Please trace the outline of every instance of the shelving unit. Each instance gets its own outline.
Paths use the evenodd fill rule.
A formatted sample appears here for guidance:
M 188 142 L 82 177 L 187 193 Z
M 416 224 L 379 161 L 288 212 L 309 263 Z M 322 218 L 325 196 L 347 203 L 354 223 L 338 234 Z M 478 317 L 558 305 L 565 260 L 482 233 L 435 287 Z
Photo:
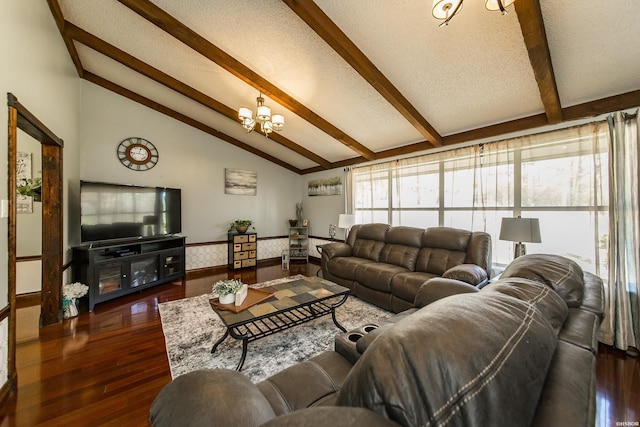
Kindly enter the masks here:
M 308 261 L 309 252 L 308 247 L 308 240 L 309 236 L 308 231 L 308 227 L 290 227 L 289 238 L 289 255 L 291 261 L 300 260 Z
M 228 265 L 230 269 L 237 269 L 257 266 L 257 233 L 253 232 L 248 232 L 244 233 L 228 233 Z
M 166 237 L 164 238 L 138 240 L 125 242 L 85 245 L 72 248 L 73 254 L 73 279 L 89 286 L 88 296 L 90 312 L 94 309 L 95 304 L 178 279 L 185 279 L 185 237 Z

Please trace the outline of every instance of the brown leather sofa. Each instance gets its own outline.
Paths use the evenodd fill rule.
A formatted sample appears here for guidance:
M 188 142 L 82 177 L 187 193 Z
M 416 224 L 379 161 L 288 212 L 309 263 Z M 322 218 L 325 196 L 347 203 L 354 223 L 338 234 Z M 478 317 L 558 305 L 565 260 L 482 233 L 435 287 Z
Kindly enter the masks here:
M 323 245 L 321 261 L 323 277 L 329 280 L 351 289 L 353 295 L 388 310 L 400 312 L 412 307 L 416 293 L 422 284 L 433 277 L 442 277 L 460 280 L 479 287 L 487 284 L 491 271 L 491 239 L 490 234 L 445 227 L 437 227 L 425 229 L 401 226 L 393 227 L 386 224 L 365 224 L 353 226 L 345 243 L 332 243 Z
M 154 426 L 232 425 L 237 426 L 435 426 L 593 426 L 595 422 L 595 360 L 597 348 L 596 333 L 603 315 L 603 294 L 602 281 L 565 258 L 546 255 L 527 255 L 514 261 L 498 280 L 481 289 L 459 281 L 435 277 L 424 284 L 416 295 L 416 307 L 392 317 L 380 325 L 348 332 L 354 336 L 351 349 L 336 344 L 336 351 L 328 351 L 284 370 L 255 385 L 239 372 L 221 369 L 197 371 L 178 377 L 163 389 L 151 406 L 150 421 Z

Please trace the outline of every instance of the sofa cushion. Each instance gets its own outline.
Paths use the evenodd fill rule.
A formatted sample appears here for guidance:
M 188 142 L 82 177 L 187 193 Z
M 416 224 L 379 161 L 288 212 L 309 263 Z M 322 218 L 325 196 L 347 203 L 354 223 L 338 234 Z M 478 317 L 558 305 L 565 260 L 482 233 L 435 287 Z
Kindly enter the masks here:
M 416 247 L 396 244 L 391 244 L 387 243 L 383 247 L 380 254 L 379 261 L 383 263 L 391 264 L 403 267 L 408 270 L 413 271 L 415 270 L 415 265 L 418 253 L 420 249 Z
M 421 246 L 422 238 L 425 230 L 412 227 L 399 226 L 390 228 L 386 236 L 386 243 L 381 252 L 380 257 L 380 262 L 402 266 L 412 271 L 415 270 L 415 264 L 419 250 Z
M 525 278 L 541 282 L 549 286 L 557 292 L 564 300 L 569 307 L 579 307 L 582 303 L 584 291 L 584 277 L 583 272 L 580 266 L 572 260 L 558 255 L 542 254 L 531 254 L 522 256 L 517 258 L 511 263 L 507 267 L 500 276 L 501 278 L 518 277 Z
M 535 305 L 501 293 L 484 294 L 479 292 L 445 298 L 417 311 L 412 315 L 398 322 L 374 341 L 348 375 L 336 401 L 339 406 L 355 406 L 368 408 L 404 426 L 427 425 L 504 426 L 529 425 L 533 419 L 544 382 L 557 342 L 553 329 Z M 509 396 L 509 402 L 505 405 L 505 396 Z
M 555 335 L 558 335 L 564 324 L 568 315 L 568 309 L 562 298 L 549 287 L 533 280 L 513 277 L 499 280 L 482 289 L 481 293 L 488 295 L 502 294 L 511 296 L 523 301 L 534 306 L 549 322 L 554 331 Z
M 416 295 L 421 286 L 428 280 L 437 276 L 433 274 L 424 272 L 402 272 L 404 273 L 399 273 L 393 276 L 391 283 L 391 294 L 408 302 L 413 303 Z
M 436 275 L 441 276 L 444 272 L 453 267 L 465 263 L 466 252 L 452 251 L 448 249 L 425 247 L 423 247 L 419 252 L 416 262 L 416 266 L 415 271 L 426 272 Z
M 596 314 L 601 322 L 604 315 L 604 288 L 602 279 L 594 274 L 588 272 L 584 272 L 584 278 L 585 290 L 581 308 L 592 312 Z
M 338 257 L 329 260 L 327 264 L 332 275 L 345 279 L 351 280 L 355 280 L 356 274 L 356 269 L 359 265 L 370 263 L 375 263 L 372 260 L 355 257 Z
M 531 426 L 538 427 L 593 426 L 596 418 L 596 388 L 595 384 L 596 376 L 596 357 L 589 351 L 562 341 L 559 341 L 551 366 L 547 374 L 543 393 L 537 405 L 536 415 Z
M 367 239 L 356 238 L 353 245 L 352 252 L 355 257 L 371 260 L 375 262 L 379 262 L 380 257 L 380 253 L 384 245 L 384 241 L 371 240 Z
M 467 251 L 468 244 L 472 234 L 470 231 L 447 227 L 435 227 L 426 229 L 423 235 L 421 246 L 425 247 L 446 249 L 450 251 L 465 252 Z
M 273 409 L 274 413 L 278 416 L 309 407 L 327 405 L 334 403 L 335 396 L 352 366 L 353 365 L 338 353 L 326 351 L 310 359 L 291 366 L 257 384 L 258 388 L 266 398 Z
M 391 282 L 394 275 L 410 271 L 406 268 L 396 265 L 381 263 L 363 263 L 356 268 L 355 275 L 356 281 L 371 289 L 382 291 L 389 293 L 391 288 Z
M 591 351 L 593 354 L 597 354 L 598 344 L 598 331 L 600 324 L 598 316 L 594 313 L 590 311 L 577 308 L 570 308 L 568 316 L 559 335 L 559 339 L 564 341 Z
M 487 273 L 481 266 L 470 264 L 460 264 L 445 271 L 442 276 L 444 278 L 462 281 L 473 285 L 477 285 L 483 283 L 487 280 Z

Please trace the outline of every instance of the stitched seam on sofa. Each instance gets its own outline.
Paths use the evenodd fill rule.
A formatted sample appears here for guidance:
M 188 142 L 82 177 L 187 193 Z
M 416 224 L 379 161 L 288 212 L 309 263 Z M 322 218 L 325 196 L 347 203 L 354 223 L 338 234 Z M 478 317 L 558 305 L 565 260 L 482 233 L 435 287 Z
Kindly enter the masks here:
M 280 388 L 275 385 L 271 380 L 267 379 L 263 382 L 265 382 L 271 385 L 271 386 L 281 398 L 281 400 L 287 408 L 289 412 L 292 412 L 292 409 L 288 401 L 285 397 Z
M 569 265 L 568 264 L 566 273 L 556 282 L 558 284 L 556 285 L 561 285 L 566 281 L 569 279 L 573 270 L 572 266 Z
M 468 402 L 480 392 L 489 382 L 493 380 L 507 361 L 530 327 L 534 318 L 534 314 L 538 311 L 534 304 L 539 301 L 551 291 L 545 287 L 541 287 L 540 293 L 527 302 L 527 310 L 524 317 L 516 330 L 503 345 L 496 355 L 484 369 L 452 395 L 432 416 L 436 419 L 442 419 L 437 425 L 442 426 L 449 422 L 452 417 Z M 432 425 L 430 420 L 424 425 Z M 495 367 L 494 371 L 489 371 Z M 448 416 L 445 411 L 449 412 Z M 442 418 L 447 415 L 445 419 Z
M 331 384 L 335 392 L 339 391 L 338 387 L 333 380 L 331 376 L 327 373 L 325 369 L 315 361 L 311 360 L 307 361 L 315 365 L 318 369 L 326 378 Z

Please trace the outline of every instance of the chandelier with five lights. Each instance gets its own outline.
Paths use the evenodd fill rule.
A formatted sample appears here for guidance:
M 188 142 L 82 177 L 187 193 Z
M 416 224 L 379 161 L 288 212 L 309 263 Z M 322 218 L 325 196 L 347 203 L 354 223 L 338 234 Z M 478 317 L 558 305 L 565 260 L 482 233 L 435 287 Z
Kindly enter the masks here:
M 462 6 L 463 0 L 433 0 L 432 14 L 436 19 L 445 20 L 440 25 L 440 27 L 447 26 L 450 20 L 461 10 Z M 486 0 L 485 5 L 486 9 L 493 11 L 500 11 L 503 15 L 507 14 L 506 8 L 516 0 Z
M 272 131 L 281 131 L 284 125 L 284 116 L 281 114 L 271 114 L 271 110 L 269 106 L 264 105 L 264 99 L 261 92 L 257 98 L 257 106 L 255 119 L 254 119 L 252 110 L 247 107 L 241 107 L 238 111 L 238 117 L 240 120 L 243 127 L 249 132 L 253 131 L 257 123 L 260 123 L 260 128 L 263 134 L 268 137 Z

